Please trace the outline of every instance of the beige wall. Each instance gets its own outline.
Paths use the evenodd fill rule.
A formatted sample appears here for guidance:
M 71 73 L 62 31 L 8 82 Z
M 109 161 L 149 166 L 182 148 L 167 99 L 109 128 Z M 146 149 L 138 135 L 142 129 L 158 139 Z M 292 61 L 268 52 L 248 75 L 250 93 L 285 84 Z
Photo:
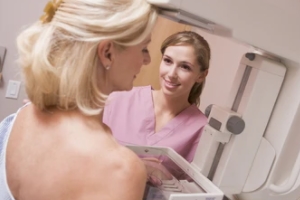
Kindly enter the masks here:
M 0 46 L 3 46 L 7 48 L 6 58 L 4 63 L 3 70 L 3 78 L 0 84 L 0 121 L 6 116 L 16 111 L 19 106 L 22 105 L 22 101 L 25 96 L 23 86 L 21 86 L 18 100 L 12 99 L 5 99 L 6 88 L 9 80 L 20 80 L 19 71 L 15 62 L 17 54 L 16 48 L 15 41 L 16 36 L 22 27 L 31 23 L 38 19 L 42 13 L 44 5 L 46 4 L 47 0 L 0 0 Z

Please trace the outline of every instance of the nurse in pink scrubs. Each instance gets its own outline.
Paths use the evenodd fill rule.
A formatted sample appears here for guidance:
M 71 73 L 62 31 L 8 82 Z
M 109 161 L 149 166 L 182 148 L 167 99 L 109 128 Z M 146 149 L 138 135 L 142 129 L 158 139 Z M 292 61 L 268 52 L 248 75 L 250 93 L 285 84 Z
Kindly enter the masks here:
M 196 148 L 200 138 L 203 129 L 207 122 L 207 118 L 199 109 L 200 97 L 209 68 L 210 54 L 210 48 L 208 42 L 201 36 L 194 32 L 184 31 L 169 36 L 163 43 L 161 47 L 162 59 L 159 72 L 161 88 L 160 90 L 153 90 L 150 86 L 140 87 L 136 87 L 129 91 L 112 93 L 105 108 L 104 116 L 103 120 L 111 129 L 117 141 L 121 144 L 159 146 L 166 146 L 172 148 L 189 162 L 193 160 Z

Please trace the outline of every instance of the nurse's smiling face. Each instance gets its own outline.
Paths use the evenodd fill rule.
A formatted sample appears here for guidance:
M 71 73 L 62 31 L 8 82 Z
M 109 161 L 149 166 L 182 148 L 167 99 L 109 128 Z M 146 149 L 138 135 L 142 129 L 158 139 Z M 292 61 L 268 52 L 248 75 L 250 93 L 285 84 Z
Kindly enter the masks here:
M 161 52 L 163 56 L 160 67 L 160 81 L 163 94 L 167 97 L 176 97 L 175 101 L 181 101 L 185 103 L 200 105 L 200 96 L 204 87 L 204 82 L 208 72 L 210 59 L 210 48 L 208 43 L 202 36 L 195 32 L 191 31 L 182 31 L 169 36 L 169 37 L 164 40 L 161 46 Z
M 170 46 L 166 48 L 160 65 L 160 80 L 162 91 L 167 95 L 174 97 L 180 97 L 187 98 L 191 90 L 195 83 L 202 83 L 206 76 L 207 71 L 201 72 L 201 68 L 198 62 L 197 63 L 197 58 L 193 47 L 189 45 L 184 45 L 180 46 Z

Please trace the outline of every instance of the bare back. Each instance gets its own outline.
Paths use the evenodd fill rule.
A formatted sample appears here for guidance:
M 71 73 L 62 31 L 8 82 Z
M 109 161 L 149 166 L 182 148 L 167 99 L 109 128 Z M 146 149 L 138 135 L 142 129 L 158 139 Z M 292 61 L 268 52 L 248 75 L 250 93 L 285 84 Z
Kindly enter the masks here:
M 8 184 L 12 193 L 16 200 L 30 200 L 34 199 L 53 200 L 83 200 L 87 199 L 92 200 L 121 200 L 138 200 L 142 199 L 143 194 L 146 181 L 146 174 L 144 166 L 140 160 L 130 151 L 116 143 L 112 135 L 107 127 L 101 123 L 101 119 L 83 116 L 78 111 L 71 111 L 65 112 L 54 110 L 53 113 L 42 112 L 36 109 L 33 105 L 29 105 L 19 113 L 13 126 L 11 134 L 8 142 L 6 164 Z

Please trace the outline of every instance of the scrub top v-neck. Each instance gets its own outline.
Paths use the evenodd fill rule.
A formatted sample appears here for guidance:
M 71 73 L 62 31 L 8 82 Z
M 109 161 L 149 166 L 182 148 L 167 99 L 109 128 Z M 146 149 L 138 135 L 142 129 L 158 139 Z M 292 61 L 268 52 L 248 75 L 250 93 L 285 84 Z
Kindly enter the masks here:
M 110 127 L 114 136 L 119 143 L 123 145 L 136 145 L 159 146 L 166 146 L 173 149 L 188 161 L 192 161 L 203 129 L 207 122 L 206 116 L 200 111 L 196 105 L 192 105 L 186 108 L 171 120 L 157 132 L 155 132 L 155 116 L 154 105 L 152 95 L 152 90 L 151 86 L 146 86 L 144 87 L 136 87 L 129 91 L 112 93 L 109 98 L 106 106 L 104 110 L 103 122 Z

